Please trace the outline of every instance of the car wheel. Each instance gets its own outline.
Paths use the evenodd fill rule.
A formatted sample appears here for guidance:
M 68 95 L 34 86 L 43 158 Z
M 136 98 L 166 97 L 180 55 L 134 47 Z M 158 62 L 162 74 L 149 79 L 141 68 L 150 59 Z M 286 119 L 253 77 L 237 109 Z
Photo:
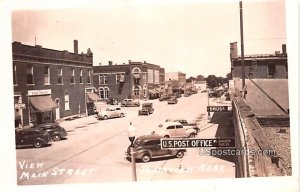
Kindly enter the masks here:
M 142 161 L 146 163 L 150 161 L 151 159 L 150 155 L 147 153 L 142 156 Z
M 55 141 L 57 141 L 61 140 L 61 136 L 59 134 L 55 134 L 53 137 L 54 142 Z
M 122 114 L 121 112 L 120 117 L 123 118 L 124 116 L 123 112 Z
M 177 158 L 182 158 L 184 156 L 184 152 L 182 151 L 178 151 L 176 155 Z
M 170 136 L 166 135 L 165 134 L 164 138 L 170 138 Z
M 103 119 L 106 120 L 108 119 L 108 116 L 104 115 L 106 116 L 103 116 Z
M 189 137 L 190 138 L 195 138 L 196 136 L 196 134 L 195 133 L 191 133 Z
M 41 141 L 37 140 L 36 141 L 35 140 L 33 144 L 35 148 L 40 148 L 42 145 Z

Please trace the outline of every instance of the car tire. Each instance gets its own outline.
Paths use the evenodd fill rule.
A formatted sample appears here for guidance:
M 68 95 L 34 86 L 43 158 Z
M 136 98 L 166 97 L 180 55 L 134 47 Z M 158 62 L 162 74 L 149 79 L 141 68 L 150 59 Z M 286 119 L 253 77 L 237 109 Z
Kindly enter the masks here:
M 33 145 L 35 148 L 39 148 L 42 147 L 42 142 L 38 140 L 34 141 Z
M 178 158 L 182 158 L 184 156 L 184 152 L 180 150 L 180 151 L 177 152 L 176 157 Z
M 61 140 L 61 136 L 59 134 L 55 134 L 53 137 L 53 141 L 57 141 Z
M 195 138 L 196 136 L 196 134 L 195 133 L 191 133 L 189 137 L 190 138 Z
M 104 115 L 106 116 L 103 116 L 103 119 L 106 120 L 108 119 L 108 116 Z
M 145 163 L 149 162 L 151 159 L 151 158 L 150 154 L 147 153 L 143 155 L 141 160 Z
M 121 112 L 120 117 L 123 118 L 124 116 L 123 112 L 122 114 Z

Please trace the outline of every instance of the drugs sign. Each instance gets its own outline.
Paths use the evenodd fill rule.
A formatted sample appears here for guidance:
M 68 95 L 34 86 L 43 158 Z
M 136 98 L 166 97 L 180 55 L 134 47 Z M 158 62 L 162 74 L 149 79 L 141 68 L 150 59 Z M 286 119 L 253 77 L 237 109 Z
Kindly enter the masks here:
M 228 108 L 228 106 L 207 106 L 207 112 L 225 112 L 229 111 Z

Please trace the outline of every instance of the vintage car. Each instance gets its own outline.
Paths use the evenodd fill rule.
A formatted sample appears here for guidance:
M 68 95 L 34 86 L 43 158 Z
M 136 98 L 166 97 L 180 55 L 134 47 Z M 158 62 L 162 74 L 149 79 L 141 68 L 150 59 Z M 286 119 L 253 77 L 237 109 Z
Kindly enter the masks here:
M 118 105 L 118 100 L 115 98 L 109 98 L 106 100 L 106 104 L 111 105 Z
M 153 103 L 143 103 L 142 105 L 142 109 L 139 110 L 138 115 L 143 115 L 144 114 L 148 115 L 153 113 L 154 109 L 153 107 Z
M 36 147 L 34 148 L 39 148 L 47 144 L 51 141 L 50 134 L 45 130 L 41 128 L 26 128 L 28 129 L 16 130 L 15 133 L 15 137 L 16 147 L 23 145 L 30 145 Z
M 189 123 L 186 119 L 182 118 L 169 118 L 164 122 L 178 122 L 182 124 L 185 129 L 195 129 L 193 130 L 197 131 L 197 134 L 200 130 L 200 129 L 196 123 Z
M 125 99 L 121 102 L 121 106 L 124 107 L 139 107 L 140 106 L 140 102 L 136 100 L 132 99 Z
M 68 134 L 67 134 L 66 130 L 57 123 L 43 123 L 45 124 L 41 124 L 31 127 L 34 128 L 41 128 L 45 130 L 49 133 L 52 140 L 54 141 L 58 141 L 62 139 L 64 139 L 66 138 Z
M 169 99 L 171 97 L 169 95 L 165 94 L 164 94 L 160 96 L 159 101 L 164 101 Z
M 173 96 L 169 98 L 167 102 L 169 103 L 167 104 L 177 104 L 178 100 L 175 96 Z
M 134 141 L 133 145 L 133 150 L 135 159 L 141 160 L 146 163 L 147 162 L 154 158 L 169 157 L 174 157 L 181 158 L 185 155 L 186 149 L 162 149 L 161 146 L 161 140 L 159 140 L 163 137 L 156 135 L 144 135 L 139 137 Z M 130 147 L 129 145 L 125 154 L 128 158 L 131 156 Z
M 99 111 L 97 115 L 98 115 L 98 119 L 102 119 L 105 120 L 110 118 L 121 117 L 125 117 L 126 115 L 125 111 L 123 111 L 121 107 L 109 107 L 104 110 Z
M 181 123 L 177 122 L 165 122 L 162 124 L 160 124 L 158 128 L 152 132 L 152 135 L 157 135 L 161 136 L 165 138 L 176 137 L 186 137 L 195 138 L 197 134 L 197 131 L 193 129 L 186 129 Z

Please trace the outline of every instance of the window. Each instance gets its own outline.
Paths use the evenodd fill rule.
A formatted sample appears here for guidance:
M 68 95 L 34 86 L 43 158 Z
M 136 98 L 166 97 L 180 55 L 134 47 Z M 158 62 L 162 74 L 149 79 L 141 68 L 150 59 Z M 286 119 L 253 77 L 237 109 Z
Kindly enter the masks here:
M 177 125 L 176 128 L 178 129 L 179 128 L 183 128 L 183 125 Z
M 104 88 L 104 98 L 107 99 L 108 99 L 108 88 Z
M 83 79 L 82 74 L 82 69 L 80 69 L 80 84 L 84 83 L 83 82 L 83 80 L 82 77 Z
M 116 84 L 119 84 L 120 83 L 120 79 L 121 75 L 120 74 L 116 74 Z
M 69 105 L 69 94 L 65 94 L 65 110 L 70 110 Z
M 91 84 L 91 72 L 92 71 L 88 70 L 87 83 L 90 84 Z
M 27 69 L 27 84 L 34 84 L 33 79 L 33 66 L 28 66 Z
M 134 95 L 137 96 L 140 94 L 140 90 L 138 89 L 134 89 Z
M 50 84 L 50 68 L 47 66 L 45 66 L 44 69 L 44 82 L 45 86 L 46 84 Z
M 17 80 L 16 69 L 16 65 L 13 65 L 13 84 L 16 85 L 17 85 Z
M 75 70 L 73 69 L 71 69 L 71 83 L 74 84 L 75 84 Z
M 58 68 L 58 84 L 63 84 L 63 78 L 62 75 L 63 77 L 62 68 Z
M 167 129 L 175 129 L 175 126 L 168 126 Z
M 103 88 L 99 88 L 99 96 L 102 100 L 104 97 L 104 89 Z
M 107 75 L 99 75 L 99 84 L 104 85 L 108 84 L 107 83 Z

